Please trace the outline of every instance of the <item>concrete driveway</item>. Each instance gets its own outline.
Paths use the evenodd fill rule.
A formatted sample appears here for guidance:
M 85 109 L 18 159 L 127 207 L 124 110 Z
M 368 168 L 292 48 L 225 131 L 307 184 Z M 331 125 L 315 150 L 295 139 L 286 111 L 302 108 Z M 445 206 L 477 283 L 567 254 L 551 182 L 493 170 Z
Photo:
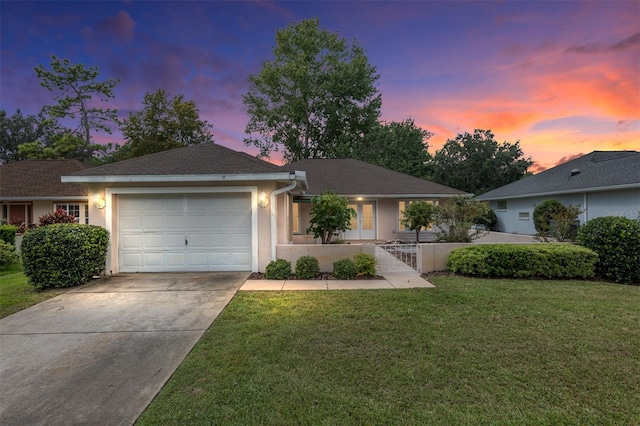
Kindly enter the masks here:
M 0 320 L 0 425 L 128 425 L 133 423 L 155 396 L 246 279 L 250 273 L 176 273 L 172 274 L 123 274 L 101 279 Z

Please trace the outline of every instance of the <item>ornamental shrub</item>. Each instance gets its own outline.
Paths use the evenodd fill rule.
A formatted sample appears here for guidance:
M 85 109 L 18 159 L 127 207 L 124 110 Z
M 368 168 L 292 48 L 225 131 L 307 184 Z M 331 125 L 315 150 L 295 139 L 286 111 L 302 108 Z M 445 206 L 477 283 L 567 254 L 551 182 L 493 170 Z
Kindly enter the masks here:
M 289 278 L 291 275 L 291 262 L 283 259 L 276 259 L 268 264 L 265 270 L 265 278 L 270 279 L 281 280 Z
M 333 262 L 333 275 L 338 279 L 351 279 L 355 278 L 357 274 L 354 262 L 350 259 L 346 258 Z
M 0 240 L 0 270 L 4 270 L 8 266 L 17 262 L 19 258 L 15 252 L 15 246 L 6 242 Z
M 610 216 L 591 219 L 579 229 L 577 239 L 578 243 L 598 253 L 599 257 L 596 266 L 596 274 L 601 277 L 621 283 L 640 283 L 640 221 L 622 217 Z
M 59 208 L 55 211 L 47 213 L 39 218 L 39 222 L 40 226 L 63 223 L 77 223 L 77 219 L 74 215 L 69 215 L 66 211 L 61 208 Z
M 36 228 L 24 235 L 21 248 L 24 272 L 30 283 L 37 288 L 58 288 L 74 286 L 86 283 L 94 276 L 99 275 L 104 271 L 109 240 L 109 234 L 107 230 L 98 226 L 79 224 L 55 224 Z
M 318 275 L 320 271 L 319 262 L 315 257 L 309 256 L 302 256 L 297 260 L 295 268 L 295 274 L 297 278 L 304 279 L 309 279 L 314 278 Z
M 525 245 L 511 244 L 492 244 L 472 246 L 453 250 L 448 257 L 447 267 L 450 271 L 463 274 L 485 277 L 530 278 L 534 277 L 554 279 L 583 278 L 590 278 L 595 276 L 595 266 L 598 256 L 594 251 L 577 245 L 548 243 L 550 244 L 529 244 Z
M 564 210 L 564 205 L 556 199 L 548 199 L 539 204 L 534 208 L 533 215 L 533 219 L 535 230 L 539 233 L 547 235 L 550 230 L 550 223 L 552 219 L 551 214 L 560 213 Z
M 364 253 L 358 253 L 354 258 L 354 263 L 356 271 L 357 276 L 376 276 L 376 260 L 374 256 L 370 254 Z
M 0 240 L 12 245 L 15 245 L 16 235 L 18 231 L 18 226 L 12 225 L 0 225 Z

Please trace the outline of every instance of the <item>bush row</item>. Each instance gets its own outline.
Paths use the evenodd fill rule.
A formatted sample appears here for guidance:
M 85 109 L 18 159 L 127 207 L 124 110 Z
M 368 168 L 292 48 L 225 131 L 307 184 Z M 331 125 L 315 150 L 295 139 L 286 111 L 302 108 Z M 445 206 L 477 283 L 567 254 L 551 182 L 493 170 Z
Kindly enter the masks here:
M 0 225 L 0 241 L 4 241 L 4 242 L 15 246 L 16 236 L 17 231 L 18 233 L 18 226 L 12 225 Z
M 590 278 L 595 276 L 595 267 L 598 257 L 597 253 L 585 247 L 568 244 L 536 244 L 524 245 L 502 244 L 490 244 L 474 246 L 453 250 L 449 256 L 447 266 L 450 271 L 467 275 L 474 275 L 484 277 L 527 278 L 535 277 L 555 279 L 578 278 Z
M 353 260 L 348 258 L 339 260 L 333 263 L 333 275 L 339 279 L 352 279 L 358 276 L 376 276 L 376 269 L 375 271 L 376 262 L 375 257 L 369 254 L 363 253 L 358 253 Z M 319 262 L 315 257 L 309 256 L 302 256 L 296 261 L 295 270 L 296 277 L 300 279 L 312 279 L 319 275 L 320 271 Z M 292 267 L 291 262 L 283 259 L 278 259 L 269 263 L 265 270 L 265 278 L 280 280 L 289 278 L 292 274 Z
M 38 288 L 56 288 L 67 287 L 86 283 L 94 276 L 99 275 L 104 271 L 109 240 L 109 235 L 106 229 L 94 225 L 74 224 L 54 224 L 33 229 L 24 235 L 21 247 L 24 272 L 31 284 Z
M 19 258 L 15 252 L 16 251 L 15 246 L 4 241 L 0 240 L 0 270 L 4 270 L 8 266 L 17 262 Z

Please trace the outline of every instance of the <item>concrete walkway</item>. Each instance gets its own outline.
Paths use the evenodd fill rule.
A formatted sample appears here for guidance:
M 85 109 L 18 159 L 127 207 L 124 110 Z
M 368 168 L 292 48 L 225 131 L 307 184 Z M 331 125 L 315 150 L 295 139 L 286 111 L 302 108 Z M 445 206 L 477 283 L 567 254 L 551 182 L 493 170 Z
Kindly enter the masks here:
M 248 273 L 123 274 L 101 279 L 9 316 L 0 320 L 0 425 L 131 425 L 148 405 L 247 278 Z
M 371 289 L 416 288 L 431 288 L 436 287 L 426 280 L 415 270 L 376 245 L 375 249 L 376 265 L 376 273 L 385 278 L 381 280 L 248 280 L 241 286 L 240 291 L 256 291 L 317 290 L 338 290 Z

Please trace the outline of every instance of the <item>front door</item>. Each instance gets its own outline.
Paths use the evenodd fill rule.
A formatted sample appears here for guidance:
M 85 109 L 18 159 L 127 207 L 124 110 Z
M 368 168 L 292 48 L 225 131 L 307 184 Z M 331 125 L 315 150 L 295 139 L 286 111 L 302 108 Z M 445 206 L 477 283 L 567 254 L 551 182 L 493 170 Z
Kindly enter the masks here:
M 376 240 L 375 217 L 375 202 L 354 202 L 349 204 L 349 207 L 354 209 L 357 214 L 356 218 L 352 218 L 351 223 L 351 230 L 345 231 L 345 239 L 350 240 Z

